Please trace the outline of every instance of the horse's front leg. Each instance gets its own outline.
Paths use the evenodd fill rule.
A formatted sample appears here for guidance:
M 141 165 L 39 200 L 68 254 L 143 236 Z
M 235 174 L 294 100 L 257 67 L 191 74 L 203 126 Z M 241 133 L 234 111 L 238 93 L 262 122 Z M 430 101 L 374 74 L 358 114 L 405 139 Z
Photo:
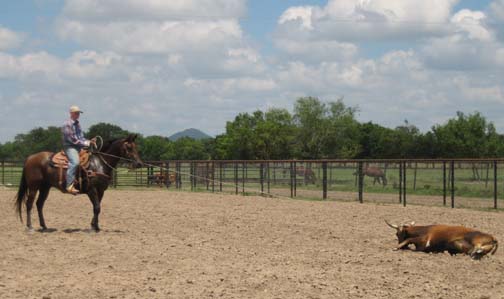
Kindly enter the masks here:
M 91 228 L 97 232 L 101 231 L 100 230 L 99 225 L 99 220 L 98 220 L 101 209 L 101 199 L 98 192 L 95 188 L 89 189 L 88 196 L 93 206 L 93 216 L 91 224 Z

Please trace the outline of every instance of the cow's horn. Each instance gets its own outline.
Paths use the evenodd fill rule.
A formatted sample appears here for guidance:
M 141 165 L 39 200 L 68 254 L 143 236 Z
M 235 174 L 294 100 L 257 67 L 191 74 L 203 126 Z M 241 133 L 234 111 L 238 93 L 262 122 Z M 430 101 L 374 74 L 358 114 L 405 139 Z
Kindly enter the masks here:
M 384 220 L 389 227 L 390 225 L 390 227 L 395 229 L 399 229 L 400 228 L 396 225 L 391 224 L 388 222 L 386 221 L 388 220 Z

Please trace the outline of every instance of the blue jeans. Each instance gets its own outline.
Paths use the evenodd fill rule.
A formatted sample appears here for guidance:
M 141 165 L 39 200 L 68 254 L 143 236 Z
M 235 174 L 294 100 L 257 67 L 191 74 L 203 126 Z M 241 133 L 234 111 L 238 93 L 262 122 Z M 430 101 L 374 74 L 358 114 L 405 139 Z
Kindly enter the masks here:
M 75 178 L 76 171 L 78 167 L 80 162 L 79 157 L 79 151 L 77 148 L 73 147 L 64 147 L 64 151 L 68 158 L 69 162 L 67 171 L 66 176 L 66 186 L 67 188 L 74 182 Z

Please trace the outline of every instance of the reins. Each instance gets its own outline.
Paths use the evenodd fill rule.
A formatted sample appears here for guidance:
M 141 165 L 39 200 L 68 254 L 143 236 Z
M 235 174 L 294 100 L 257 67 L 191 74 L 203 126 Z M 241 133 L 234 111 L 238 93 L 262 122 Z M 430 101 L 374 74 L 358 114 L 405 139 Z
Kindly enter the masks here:
M 180 175 L 186 175 L 193 178 L 198 179 L 204 180 L 210 182 L 217 183 L 233 187 L 234 188 L 238 188 L 239 186 L 238 184 L 228 183 L 221 181 L 199 176 L 189 173 L 182 172 L 169 169 L 169 168 L 147 163 L 143 163 L 143 165 L 150 167 L 162 169 L 168 172 L 173 173 Z M 98 146 L 96 154 L 100 156 L 99 157 L 102 162 L 112 170 L 118 171 L 117 167 L 112 166 L 104 159 L 102 155 L 111 157 L 115 158 L 132 163 L 137 162 L 137 161 L 132 159 L 106 153 L 100 151 L 103 147 L 104 142 L 102 136 L 96 136 L 96 138 L 100 140 L 100 145 L 98 150 Z M 278 198 L 291 199 L 291 198 L 284 196 L 270 193 L 259 190 L 252 190 L 261 195 Z
M 173 173 L 180 175 L 186 175 L 193 178 L 198 179 L 204 180 L 210 182 L 218 183 L 229 186 L 234 187 L 232 188 L 240 187 L 238 184 L 230 183 L 212 179 L 205 177 L 199 176 L 189 173 L 173 170 L 169 169 L 169 168 L 143 162 L 143 165 L 150 167 L 162 169 L 168 172 Z M 285 196 L 266 192 L 259 190 L 252 190 L 252 191 L 266 196 L 287 199 L 292 199 L 289 197 Z M 100 153 L 102 154 L 132 163 L 132 162 L 136 162 L 135 160 L 123 157 L 110 154 Z M 113 169 L 117 171 L 117 169 L 110 166 Z

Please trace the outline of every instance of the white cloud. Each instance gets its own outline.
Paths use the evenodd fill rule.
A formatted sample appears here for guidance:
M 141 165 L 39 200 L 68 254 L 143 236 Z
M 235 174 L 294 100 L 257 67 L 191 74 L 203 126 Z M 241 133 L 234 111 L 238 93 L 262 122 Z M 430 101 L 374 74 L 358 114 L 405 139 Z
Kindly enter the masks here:
M 501 25 L 504 21 L 504 0 L 494 0 L 490 5 L 488 9 L 488 13 L 489 17 L 488 24 L 496 33 L 498 38 L 502 41 L 504 41 L 504 26 Z
M 13 31 L 6 28 L 0 26 L 0 51 L 19 47 L 24 39 L 24 38 L 23 34 L 17 33 Z
M 280 17 L 278 21 L 279 24 L 284 24 L 290 21 L 300 21 L 302 28 L 311 30 L 313 29 L 312 18 L 313 11 L 316 7 L 306 6 L 299 7 L 293 7 L 286 10 Z
M 422 54 L 426 64 L 432 68 L 456 70 L 495 70 L 504 66 L 501 54 L 504 49 L 504 44 L 492 39 L 487 40 L 486 34 L 475 36 L 471 33 L 458 33 L 447 37 L 431 39 L 428 44 L 423 45 Z M 483 36 L 483 40 L 479 39 Z
M 21 56 L 16 56 L 0 53 L 0 77 L 12 79 L 27 79 L 42 78 L 50 80 L 54 80 L 59 77 L 62 66 L 61 61 L 56 57 L 44 52 L 32 53 Z
M 136 21 L 141 20 L 147 21 L 158 20 L 163 21 L 173 19 L 216 18 L 230 18 L 242 16 L 246 9 L 246 0 L 172 0 L 168 1 L 150 0 L 109 0 L 105 1 L 93 0 L 66 0 L 63 11 L 63 15 L 71 19 L 84 20 L 93 22 L 100 21 L 110 22 L 130 20 Z
M 0 52 L 0 78 L 9 78 L 14 77 L 16 73 L 17 74 L 19 70 L 18 63 L 16 57 Z
M 348 0 L 330 0 L 325 7 L 312 6 L 294 7 L 287 10 L 279 19 L 279 35 L 293 38 L 299 35 L 303 36 L 307 31 L 311 31 L 311 35 L 313 39 L 348 41 L 352 42 L 365 40 L 402 39 L 410 40 L 427 36 L 443 35 L 450 28 L 446 28 L 449 20 L 451 11 L 459 0 L 426 0 L 422 1 L 410 0 L 364 0 L 360 1 Z
M 64 73 L 74 78 L 98 78 L 108 76 L 107 71 L 111 69 L 116 64 L 121 64 L 121 56 L 113 52 L 99 53 L 92 51 L 80 51 L 73 54 L 65 63 Z
M 126 53 L 157 54 L 177 53 L 183 51 L 203 52 L 209 49 L 239 44 L 242 37 L 242 32 L 237 20 L 201 21 L 178 21 L 156 22 L 118 22 L 102 24 L 98 23 L 83 23 L 73 20 L 62 20 L 58 32 L 63 39 L 70 39 L 83 45 L 101 49 Z
M 455 24 L 460 30 L 467 33 L 469 39 L 476 40 L 485 41 L 489 41 L 493 40 L 492 34 L 483 24 L 486 18 L 485 12 L 477 11 L 472 11 L 467 9 L 463 9 L 455 14 L 451 19 L 451 22 Z
M 347 60 L 353 60 L 358 52 L 358 47 L 351 43 L 341 42 L 328 40 L 324 41 L 317 40 L 313 41 L 307 41 L 284 38 L 278 38 L 274 40 L 275 46 L 289 55 L 294 59 L 302 59 L 314 62 L 338 60 L 336 61 Z
M 500 21 L 504 21 L 504 0 L 495 0 L 490 4 L 490 8 L 492 16 L 497 20 Z
M 501 105 L 504 104 L 504 91 L 502 86 L 496 85 L 492 83 L 478 83 L 472 82 L 471 78 L 464 77 L 460 76 L 453 79 L 455 85 L 461 92 L 465 98 L 470 99 L 481 104 L 486 103 L 493 103 Z
M 61 82 L 70 79 L 72 80 L 78 78 L 85 80 L 96 80 L 102 78 L 109 78 L 113 67 L 117 65 L 121 62 L 121 57 L 117 54 L 111 52 L 99 53 L 92 51 L 80 51 L 75 53 L 67 59 L 63 59 L 45 52 L 30 53 L 21 56 L 17 56 L 0 53 L 0 77 L 19 80 L 26 80 L 38 78 L 38 80 L 49 80 Z
M 461 10 L 454 13 L 455 0 L 422 1 L 402 0 L 329 0 L 325 6 L 301 6 L 288 9 L 278 18 L 273 36 L 274 50 L 258 41 L 251 41 L 238 20 L 245 14 L 245 1 L 223 0 L 126 1 L 68 0 L 54 27 L 64 43 L 74 41 L 79 48 L 67 56 L 59 56 L 50 51 L 25 49 L 16 54 L 0 52 L 0 75 L 1 93 L 2 115 L 1 138 L 30 129 L 35 126 L 58 125 L 66 117 L 67 106 L 78 103 L 86 112 L 83 119 L 84 126 L 99 122 L 108 122 L 149 135 L 169 135 L 183 128 L 196 127 L 216 135 L 224 130 L 225 121 L 233 119 L 239 113 L 274 107 L 291 108 L 297 97 L 309 95 L 329 102 L 343 96 L 347 105 L 360 107 L 359 119 L 393 127 L 402 123 L 405 118 L 424 129 L 452 117 L 455 111 L 480 111 L 492 120 L 498 119 L 504 90 L 498 69 L 504 67 L 504 46 L 496 36 L 498 29 L 489 25 L 496 20 L 502 0 L 494 2 L 489 10 L 481 11 Z M 21 128 L 7 125 L 16 122 L 16 114 L 4 111 L 19 111 L 32 107 L 27 113 L 36 121 Z M 41 108 L 48 112 L 40 115 Z

